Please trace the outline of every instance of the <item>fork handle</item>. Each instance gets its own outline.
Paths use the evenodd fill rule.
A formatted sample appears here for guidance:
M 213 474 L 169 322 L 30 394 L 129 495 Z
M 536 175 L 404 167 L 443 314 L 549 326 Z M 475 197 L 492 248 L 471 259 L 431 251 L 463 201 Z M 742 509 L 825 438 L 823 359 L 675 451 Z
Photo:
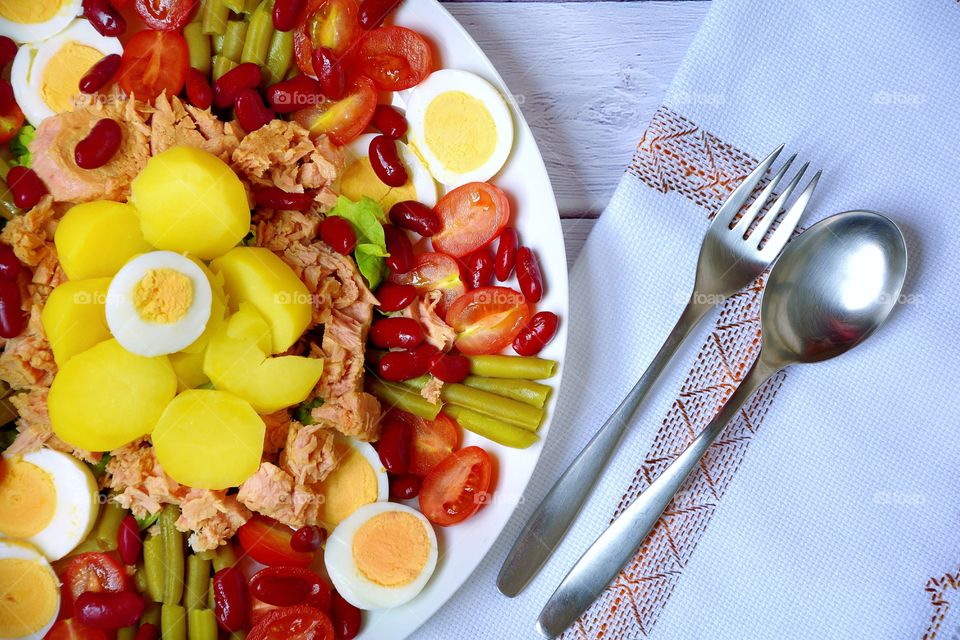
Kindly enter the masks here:
M 586 499 L 614 449 L 620 441 L 631 418 L 683 341 L 714 305 L 698 303 L 692 297 L 666 340 L 642 376 L 629 393 L 543 499 L 515 542 L 500 571 L 497 582 L 500 591 L 510 597 L 517 595 L 536 574 L 559 543 Z

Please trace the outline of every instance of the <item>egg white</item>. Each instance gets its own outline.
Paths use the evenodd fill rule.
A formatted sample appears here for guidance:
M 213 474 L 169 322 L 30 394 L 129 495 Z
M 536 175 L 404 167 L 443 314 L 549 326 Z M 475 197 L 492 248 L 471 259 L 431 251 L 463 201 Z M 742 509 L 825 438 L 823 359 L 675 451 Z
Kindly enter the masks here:
M 353 438 L 338 436 L 338 441 L 346 443 L 361 455 L 373 470 L 377 480 L 377 502 L 387 501 L 389 497 L 389 481 L 387 473 L 379 457 L 377 450 L 369 443 L 357 440 Z
M 431 174 L 442 184 L 452 187 L 475 181 L 485 182 L 498 173 L 505 163 L 512 149 L 514 138 L 514 122 L 509 106 L 499 90 L 486 80 L 472 73 L 460 70 L 443 69 L 434 72 L 424 81 L 410 92 L 406 115 L 409 126 L 408 136 L 411 144 L 423 158 Z M 428 107 L 438 96 L 450 92 L 462 92 L 482 102 L 493 119 L 497 137 L 495 148 L 489 159 L 481 166 L 469 172 L 460 173 L 446 166 L 431 149 L 424 138 L 425 120 Z
M 153 251 L 136 257 L 127 262 L 114 277 L 107 291 L 106 316 L 108 327 L 115 338 L 127 350 L 140 355 L 151 357 L 177 352 L 191 345 L 203 332 L 209 320 L 212 306 L 212 290 L 210 282 L 200 267 L 189 258 L 171 251 Z M 151 322 L 143 319 L 134 306 L 134 293 L 137 285 L 149 270 L 169 268 L 190 278 L 193 288 L 193 300 L 185 315 L 177 321 L 169 323 Z
M 35 562 L 41 565 L 54 578 L 54 584 L 59 584 L 59 579 L 43 554 L 27 543 L 6 539 L 0 539 L 0 560 L 9 559 L 21 559 Z M 47 633 L 55 623 L 60 605 L 60 594 L 58 589 L 56 603 L 56 609 L 48 622 L 42 627 L 33 633 L 21 637 L 15 640 L 39 640 L 45 637 Z
M 438 545 L 435 532 L 429 521 L 418 511 L 405 505 L 387 502 L 376 502 L 361 507 L 336 527 L 327 540 L 324 553 L 325 566 L 335 589 L 346 601 L 359 608 L 370 610 L 396 607 L 410 601 L 420 593 L 434 572 L 438 557 Z M 416 517 L 425 527 L 429 545 L 427 561 L 418 576 L 408 584 L 398 587 L 387 587 L 373 582 L 363 574 L 353 561 L 352 545 L 354 536 L 359 528 L 374 516 L 391 511 L 407 513 Z
M 81 14 L 82 6 L 82 0 L 61 0 L 61 4 L 56 14 L 46 21 L 37 23 L 19 23 L 0 16 L 0 35 L 9 37 L 18 43 L 34 42 L 46 39 L 64 30 L 74 18 Z M 37 0 L 19 0 L 25 2 L 34 2 Z
M 408 173 L 408 181 L 412 184 L 418 201 L 429 207 L 435 206 L 438 198 L 438 192 L 437 185 L 423 161 L 410 146 L 400 141 L 396 141 L 399 155 Z M 348 144 L 345 150 L 349 160 L 348 165 L 358 160 L 369 157 L 369 150 L 370 142 L 380 134 L 364 134 Z
M 29 122 L 35 126 L 55 113 L 43 98 L 42 92 L 44 71 L 52 58 L 62 47 L 73 41 L 100 51 L 105 56 L 111 54 L 122 54 L 122 46 L 118 38 L 101 36 L 87 20 L 76 20 L 60 33 L 41 42 L 20 46 L 11 68 L 11 82 L 17 102 Z M 79 94 L 79 86 L 75 89 Z

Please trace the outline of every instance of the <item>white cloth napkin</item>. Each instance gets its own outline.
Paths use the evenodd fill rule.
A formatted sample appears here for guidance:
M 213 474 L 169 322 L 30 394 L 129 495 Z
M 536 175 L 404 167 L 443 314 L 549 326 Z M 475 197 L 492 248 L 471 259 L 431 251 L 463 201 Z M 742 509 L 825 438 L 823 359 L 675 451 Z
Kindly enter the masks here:
M 498 594 L 494 580 L 507 551 L 540 498 L 640 375 L 672 326 L 692 285 L 695 261 L 710 214 L 755 161 L 780 143 L 825 171 L 805 225 L 838 211 L 871 208 L 895 219 L 908 237 L 910 269 L 903 302 L 884 328 L 858 349 L 832 362 L 793 368 L 764 389 L 732 426 L 650 539 L 649 546 L 566 636 L 572 638 L 960 638 L 960 405 L 956 389 L 960 371 L 960 237 L 958 147 L 960 143 L 960 3 L 955 0 L 898 1 L 716 0 L 660 111 L 655 115 L 628 171 L 571 273 L 570 347 L 560 405 L 538 469 L 514 518 L 471 580 L 415 638 L 533 638 L 535 618 L 558 581 L 613 517 L 713 415 L 757 353 L 759 288 L 741 294 L 715 313 L 691 338 L 642 411 L 567 538 L 535 581 L 515 600 Z

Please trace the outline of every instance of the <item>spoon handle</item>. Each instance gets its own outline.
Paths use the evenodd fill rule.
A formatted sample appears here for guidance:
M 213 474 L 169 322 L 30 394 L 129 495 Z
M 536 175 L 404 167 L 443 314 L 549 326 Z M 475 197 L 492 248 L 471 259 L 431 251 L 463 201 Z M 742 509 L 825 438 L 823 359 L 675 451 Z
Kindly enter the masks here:
M 544 606 L 537 623 L 538 631 L 548 637 L 555 637 L 576 621 L 635 554 L 688 476 L 697 468 L 702 457 L 726 426 L 756 389 L 779 370 L 764 363 L 762 353 L 741 384 L 712 421 L 691 443 L 651 484 L 597 539 L 576 563 Z

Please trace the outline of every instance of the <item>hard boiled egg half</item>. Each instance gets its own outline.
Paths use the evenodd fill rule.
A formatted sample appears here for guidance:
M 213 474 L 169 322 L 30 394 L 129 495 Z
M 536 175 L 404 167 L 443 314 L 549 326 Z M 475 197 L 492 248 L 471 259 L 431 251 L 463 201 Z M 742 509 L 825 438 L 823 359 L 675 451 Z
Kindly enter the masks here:
M 34 42 L 48 38 L 65 29 L 81 12 L 82 0 L 0 0 L 0 35 L 9 37 L 19 43 Z
M 29 544 L 11 540 L 0 540 L 0 639 L 38 640 L 44 637 L 56 620 L 60 605 L 60 592 L 58 578 L 44 556 Z
M 97 487 L 93 475 L 85 464 L 65 453 L 45 448 L 19 456 L 5 455 L 0 459 L 0 536 L 23 540 L 35 545 L 50 561 L 62 558 L 85 538 L 92 528 L 98 514 Z M 0 633 L 1 638 L 11 637 Z
M 325 565 L 334 587 L 344 599 L 360 609 L 381 609 L 399 606 L 413 599 L 424 587 L 434 572 L 438 556 L 438 547 L 436 535 L 429 521 L 419 512 L 404 505 L 381 501 L 361 507 L 334 529 L 326 544 L 324 555 Z
M 65 30 L 46 40 L 21 46 L 11 68 L 11 81 L 17 102 L 28 120 L 34 125 L 55 114 L 72 110 L 75 98 L 79 93 L 79 81 L 94 65 L 108 54 L 122 54 L 122 46 L 118 38 L 101 36 L 87 20 L 75 20 Z M 0 7 L 12 4 L 0 0 Z
M 410 147 L 402 142 L 397 141 L 398 154 L 407 171 L 408 177 L 407 183 L 401 187 L 393 188 L 384 184 L 373 170 L 369 156 L 369 147 L 376 134 L 365 134 L 350 143 L 345 149 L 348 160 L 347 167 L 340 180 L 340 193 L 351 200 L 358 201 L 364 196 L 369 197 L 377 202 L 385 212 L 398 202 L 410 200 L 416 200 L 430 207 L 437 203 L 437 185 L 423 162 Z
M 514 124 L 511 112 L 503 96 L 491 83 L 476 75 L 465 71 L 445 69 L 433 73 L 410 93 L 407 114 L 410 142 L 424 159 L 432 175 L 443 184 L 452 187 L 475 181 L 485 182 L 501 170 L 509 155 L 514 141 Z
M 322 497 L 318 518 L 329 531 L 349 517 L 360 508 L 371 503 L 387 501 L 389 493 L 389 487 L 387 473 L 380 460 L 377 452 L 370 444 L 353 439 L 338 436 L 334 443 L 334 454 L 338 462 L 336 468 L 313 490 Z
M 144 356 L 157 356 L 177 352 L 191 345 L 204 331 L 210 318 L 213 299 L 211 283 L 201 267 L 188 257 L 171 251 L 154 251 L 137 256 L 126 263 L 114 277 L 108 289 L 105 309 L 107 324 L 114 337 L 127 351 Z

